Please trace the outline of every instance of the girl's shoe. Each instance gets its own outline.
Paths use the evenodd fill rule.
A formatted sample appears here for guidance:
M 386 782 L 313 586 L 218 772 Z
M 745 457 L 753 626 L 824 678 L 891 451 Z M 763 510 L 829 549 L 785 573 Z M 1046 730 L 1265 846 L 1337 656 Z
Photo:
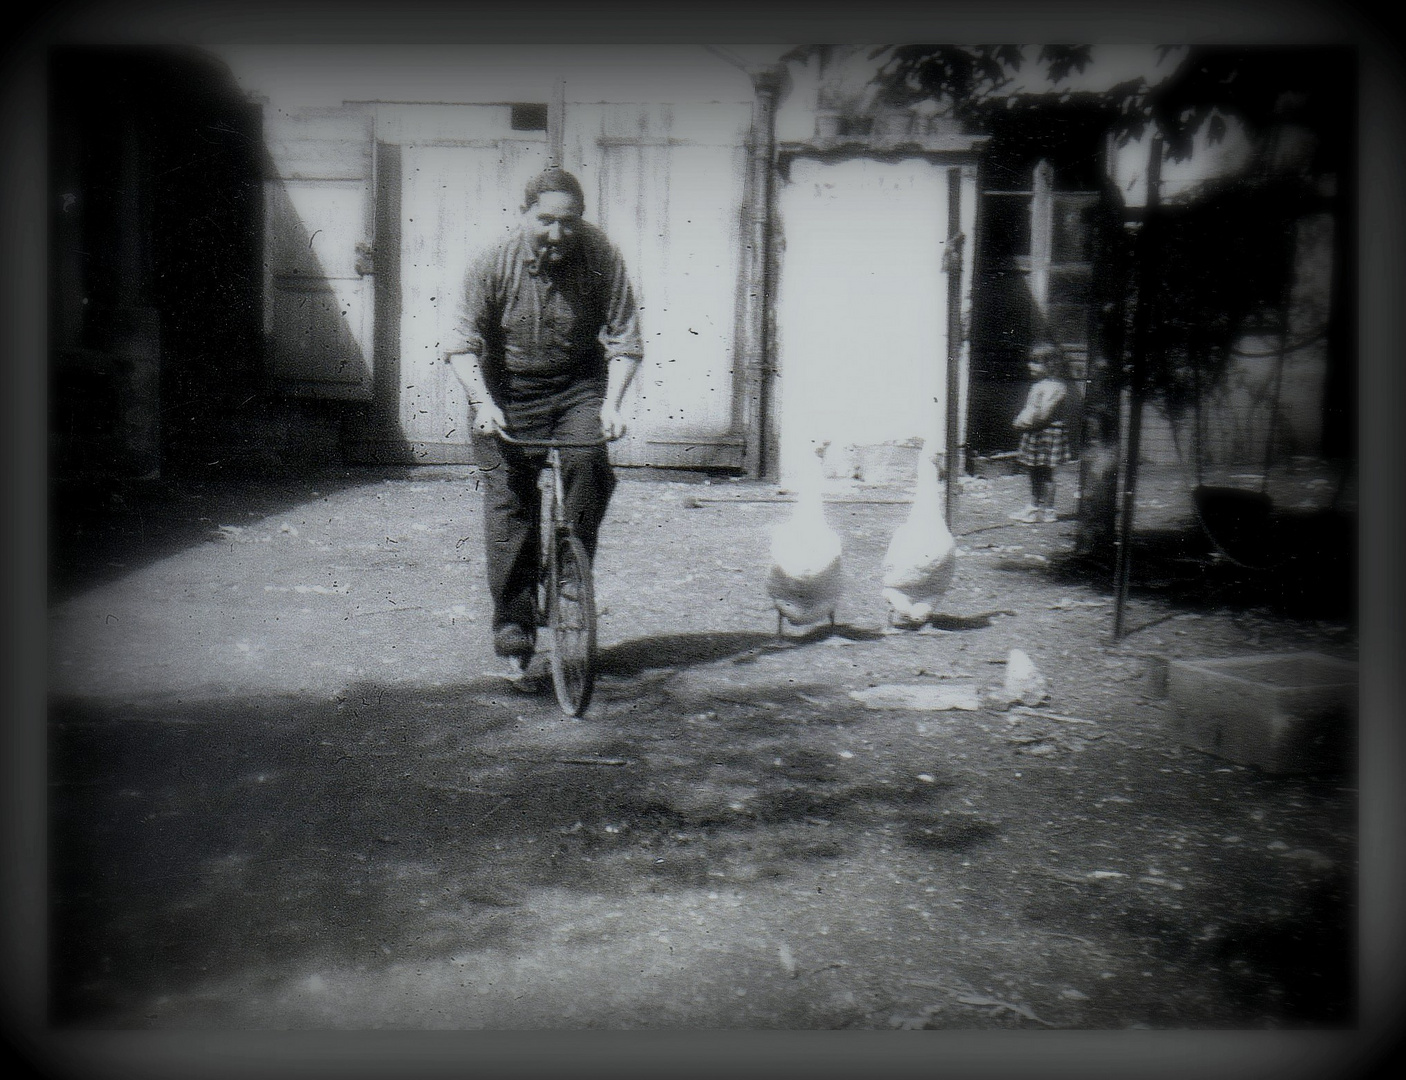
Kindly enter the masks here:
M 1044 523 L 1053 523 L 1058 521 L 1058 516 L 1056 512 L 1053 508 L 1043 508 L 1040 512 L 1039 520 Z
M 1032 504 L 1027 506 L 1022 510 L 1010 513 L 1008 517 L 1012 520 L 1024 523 L 1032 523 L 1040 520 L 1040 510 Z

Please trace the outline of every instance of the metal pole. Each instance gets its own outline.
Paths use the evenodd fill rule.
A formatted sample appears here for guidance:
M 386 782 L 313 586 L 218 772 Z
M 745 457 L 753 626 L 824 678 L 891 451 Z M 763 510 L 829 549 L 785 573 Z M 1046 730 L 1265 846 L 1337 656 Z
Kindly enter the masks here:
M 1124 484 L 1115 575 L 1115 608 L 1113 640 L 1119 641 L 1123 634 L 1125 609 L 1130 576 L 1131 542 L 1140 449 L 1141 422 L 1144 400 L 1147 351 L 1150 345 L 1152 309 L 1150 294 L 1154 278 L 1152 262 L 1155 254 L 1148 237 L 1159 200 L 1160 169 L 1163 147 L 1160 137 L 1153 137 L 1149 155 L 1144 219 L 1138 245 L 1138 292 L 1133 341 L 1128 443 L 1124 475 Z
M 1292 276 L 1284 285 L 1281 303 L 1279 326 L 1278 351 L 1267 429 L 1264 466 L 1261 482 L 1261 494 L 1267 494 L 1269 475 L 1274 458 L 1274 442 L 1282 391 L 1282 384 L 1288 349 L 1290 310 L 1292 299 Z
M 961 231 L 961 170 L 958 166 L 947 169 L 948 189 L 947 194 L 948 216 L 947 240 L 943 268 L 947 278 L 946 406 L 945 427 L 946 495 L 946 519 L 949 530 L 953 528 L 957 502 L 960 444 L 959 434 L 960 414 L 960 365 L 962 329 L 961 294 L 963 235 Z

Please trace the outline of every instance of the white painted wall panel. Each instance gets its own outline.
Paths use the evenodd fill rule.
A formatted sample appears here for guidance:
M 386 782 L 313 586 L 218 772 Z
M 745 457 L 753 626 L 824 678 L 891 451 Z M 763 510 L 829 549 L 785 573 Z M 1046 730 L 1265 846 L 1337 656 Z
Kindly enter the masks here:
M 590 215 L 620 248 L 639 293 L 646 357 L 625 406 L 632 423 L 628 437 L 612 449 L 617 462 L 637 465 L 741 465 L 742 441 L 733 429 L 738 387 L 733 373 L 736 330 L 736 303 L 741 257 L 740 217 L 745 175 L 745 146 L 751 118 L 750 105 L 711 102 L 674 105 L 567 104 L 566 165 L 583 179 Z
M 834 162 L 798 157 L 778 194 L 783 244 L 777 295 L 778 410 L 782 477 L 792 475 L 812 436 L 830 440 L 834 451 L 921 438 L 943 439 L 946 393 L 946 281 L 941 269 L 947 229 L 947 169 L 923 159 L 888 162 L 857 158 Z
M 507 139 L 494 144 L 475 146 L 431 145 L 402 148 L 402 229 L 401 258 L 402 306 L 399 414 L 403 436 L 416 445 L 421 460 L 461 460 L 469 443 L 468 406 L 461 386 L 441 357 L 457 317 L 463 277 L 473 256 L 508 233 L 518 221 L 523 186 L 546 162 L 546 143 Z M 436 454 L 434 446 L 460 450 Z
M 375 180 L 371 114 L 354 106 L 337 108 L 265 109 L 265 285 L 264 324 L 268 349 L 267 375 L 275 389 L 288 395 L 366 400 L 373 393 L 375 277 L 360 266 L 360 253 L 372 245 L 372 201 Z

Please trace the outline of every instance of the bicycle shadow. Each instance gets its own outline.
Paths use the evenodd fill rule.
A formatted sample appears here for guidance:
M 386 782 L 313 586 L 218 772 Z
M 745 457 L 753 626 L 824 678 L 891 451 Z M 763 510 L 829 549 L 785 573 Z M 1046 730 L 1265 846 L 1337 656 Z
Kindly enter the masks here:
M 597 674 L 610 677 L 634 677 L 652 669 L 691 667 L 730 659 L 740 663 L 750 662 L 768 652 L 815 644 L 836 636 L 854 641 L 879 640 L 883 635 L 877 630 L 837 624 L 819 626 L 800 633 L 787 633 L 783 636 L 755 631 L 711 632 L 665 635 L 633 639 L 600 648 L 597 654 Z

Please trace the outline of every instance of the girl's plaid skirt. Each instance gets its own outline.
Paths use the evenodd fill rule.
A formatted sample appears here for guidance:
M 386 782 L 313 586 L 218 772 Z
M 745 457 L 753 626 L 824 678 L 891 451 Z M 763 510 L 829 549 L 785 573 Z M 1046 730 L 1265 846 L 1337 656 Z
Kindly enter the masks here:
M 1063 423 L 1054 423 L 1042 429 L 1023 432 L 1020 439 L 1017 459 L 1023 467 L 1052 467 L 1071 459 Z

